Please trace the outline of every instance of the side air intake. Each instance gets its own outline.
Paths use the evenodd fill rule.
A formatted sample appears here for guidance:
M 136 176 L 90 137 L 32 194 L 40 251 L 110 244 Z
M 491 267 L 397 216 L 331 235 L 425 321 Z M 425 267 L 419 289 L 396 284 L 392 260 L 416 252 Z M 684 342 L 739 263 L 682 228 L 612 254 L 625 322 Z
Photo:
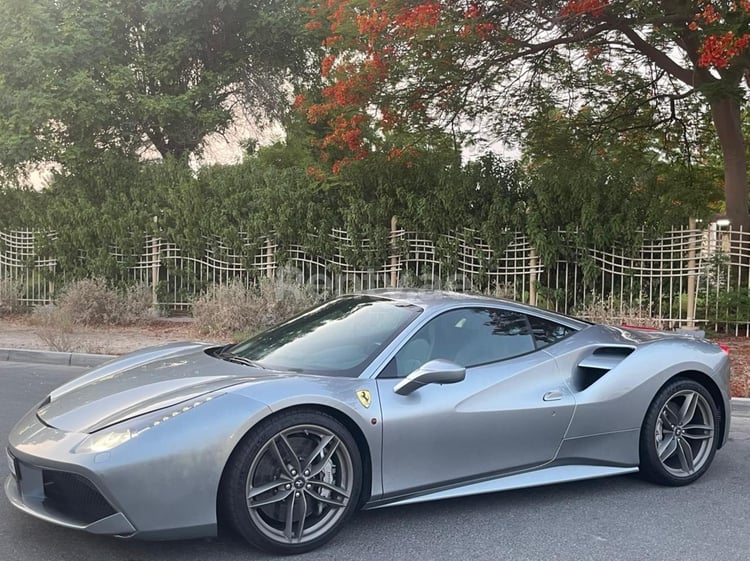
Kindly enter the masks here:
M 579 362 L 573 376 L 573 382 L 574 388 L 578 391 L 584 390 L 593 384 L 616 367 L 628 356 L 632 353 L 634 349 L 630 347 L 599 347 Z

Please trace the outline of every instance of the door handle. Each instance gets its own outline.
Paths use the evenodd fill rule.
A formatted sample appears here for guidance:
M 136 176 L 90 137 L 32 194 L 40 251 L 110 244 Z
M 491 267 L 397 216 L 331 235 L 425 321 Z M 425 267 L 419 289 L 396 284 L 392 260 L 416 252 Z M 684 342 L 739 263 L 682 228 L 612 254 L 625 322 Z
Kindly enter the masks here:
M 563 395 L 561 391 L 559 390 L 554 390 L 548 392 L 544 394 L 543 399 L 545 401 L 554 401 L 562 399 Z

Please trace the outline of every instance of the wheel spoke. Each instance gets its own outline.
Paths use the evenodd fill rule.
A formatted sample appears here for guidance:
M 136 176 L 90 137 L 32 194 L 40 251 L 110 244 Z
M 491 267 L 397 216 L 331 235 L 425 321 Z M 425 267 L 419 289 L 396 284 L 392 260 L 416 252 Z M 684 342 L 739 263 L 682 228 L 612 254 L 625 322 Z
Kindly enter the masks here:
M 322 471 L 326 464 L 330 459 L 340 444 L 340 440 L 336 438 L 332 438 L 329 447 L 324 451 L 323 456 L 318 463 L 311 466 L 310 469 L 310 477 L 313 477 L 317 475 Z
M 696 440 L 707 439 L 712 437 L 714 430 L 712 426 L 708 425 L 688 425 L 682 428 L 684 429 L 683 437 Z M 702 434 L 696 434 L 687 431 L 706 431 Z
M 285 473 L 288 477 L 292 477 L 287 464 L 283 457 L 279 448 L 275 440 L 271 440 L 270 445 L 271 449 L 276 460 Z
M 248 500 L 253 498 L 257 496 L 270 491 L 276 488 L 283 488 L 285 481 L 281 480 L 276 480 L 271 482 L 251 488 L 248 493 L 247 498 Z
M 284 434 L 279 434 L 278 437 L 282 444 L 282 448 L 287 452 L 289 459 L 293 467 L 298 473 L 301 471 L 300 467 L 300 463 L 296 453 L 289 442 Z
M 295 495 L 293 492 L 290 496 L 287 507 L 286 516 L 284 535 L 291 542 L 293 538 L 293 524 L 295 508 Z
M 661 461 L 664 462 L 670 458 L 674 454 L 677 449 L 677 439 L 672 432 L 667 436 L 665 436 L 663 440 L 658 444 L 657 449 L 657 453 Z
M 293 490 L 283 490 L 283 491 L 274 495 L 267 499 L 262 500 L 258 500 L 248 503 L 250 509 L 257 508 L 269 505 L 278 502 L 282 501 L 290 496 L 293 492 Z
M 679 424 L 684 426 L 692 420 L 695 414 L 696 408 L 698 404 L 698 394 L 695 392 L 690 392 L 686 394 L 685 399 L 679 413 Z
M 340 500 L 335 499 L 331 497 L 326 497 L 311 489 L 307 489 L 306 493 L 318 502 L 323 503 L 340 508 L 346 506 L 348 497 Z
M 303 535 L 307 511 L 307 501 L 304 493 L 301 493 L 299 497 L 297 497 L 297 508 L 300 512 L 300 519 L 298 523 L 297 531 L 296 536 L 297 541 L 301 541 Z
M 337 440 L 334 435 L 328 435 L 330 436 L 323 437 L 317 447 L 312 452 L 307 460 L 303 469 L 308 469 L 312 466 L 314 461 L 333 440 Z
M 324 481 L 316 481 L 312 482 L 314 486 L 322 487 L 326 489 L 330 490 L 348 499 L 350 495 L 348 491 L 345 489 Z
M 690 445 L 686 440 L 679 438 L 678 441 L 678 455 L 681 467 L 686 473 L 691 474 L 694 470 L 694 459 L 692 449 Z
M 667 403 L 664 408 L 661 415 L 663 421 L 670 427 L 678 424 L 679 420 L 679 415 L 670 407 L 671 403 Z

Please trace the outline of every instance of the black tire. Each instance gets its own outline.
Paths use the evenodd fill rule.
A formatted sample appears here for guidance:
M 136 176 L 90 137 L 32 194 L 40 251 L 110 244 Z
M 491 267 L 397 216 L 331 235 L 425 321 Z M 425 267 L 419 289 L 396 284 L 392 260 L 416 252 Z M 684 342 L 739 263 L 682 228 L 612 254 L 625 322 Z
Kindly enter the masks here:
M 712 397 L 703 385 L 693 380 L 678 378 L 661 389 L 649 407 L 640 433 L 640 472 L 646 479 L 659 484 L 669 486 L 680 486 L 689 484 L 701 477 L 712 463 L 716 451 L 719 436 L 717 432 L 720 426 L 720 414 Z
M 237 532 L 256 548 L 272 553 L 286 555 L 303 553 L 321 546 L 332 538 L 357 508 L 362 487 L 362 464 L 356 442 L 344 425 L 332 416 L 315 410 L 294 410 L 280 413 L 255 427 L 233 452 L 224 474 L 220 492 L 220 505 L 225 516 Z

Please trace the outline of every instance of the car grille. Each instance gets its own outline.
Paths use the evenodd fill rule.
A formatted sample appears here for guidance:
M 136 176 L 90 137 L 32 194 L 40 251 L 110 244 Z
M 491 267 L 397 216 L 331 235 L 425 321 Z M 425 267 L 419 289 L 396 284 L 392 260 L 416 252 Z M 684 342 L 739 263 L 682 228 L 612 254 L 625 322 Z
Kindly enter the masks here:
M 85 524 L 89 524 L 116 513 L 116 512 L 108 502 L 89 480 L 77 474 L 51 470 L 42 470 L 45 497 L 44 504 L 47 508 L 53 509 L 70 518 Z

